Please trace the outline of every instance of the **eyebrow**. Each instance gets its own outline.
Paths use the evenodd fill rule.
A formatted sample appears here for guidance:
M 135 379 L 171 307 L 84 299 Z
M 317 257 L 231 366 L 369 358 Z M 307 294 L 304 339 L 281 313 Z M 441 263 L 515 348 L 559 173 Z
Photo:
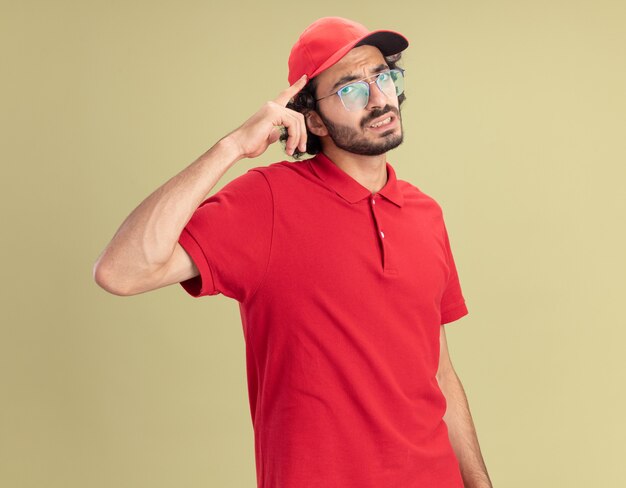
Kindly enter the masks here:
M 362 79 L 360 75 L 356 74 L 347 74 L 340 78 L 332 87 L 330 91 L 333 91 L 338 88 L 345 83 L 360 79 Z M 372 75 L 384 71 L 390 68 L 385 64 L 380 64 L 371 70 Z

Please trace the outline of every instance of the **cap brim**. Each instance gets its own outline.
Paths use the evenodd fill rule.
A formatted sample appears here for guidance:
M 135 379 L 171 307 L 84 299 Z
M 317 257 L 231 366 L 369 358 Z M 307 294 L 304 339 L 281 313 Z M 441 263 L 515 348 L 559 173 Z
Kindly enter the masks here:
M 362 45 L 371 45 L 379 48 L 384 56 L 388 56 L 399 53 L 407 48 L 409 44 L 408 40 L 403 36 L 396 32 L 385 30 L 378 30 L 371 33 L 356 43 L 353 47 L 356 47 Z
M 385 30 L 378 30 L 372 32 L 361 38 L 345 46 L 336 52 L 321 65 L 320 65 L 316 71 L 309 76 L 309 79 L 313 78 L 321 73 L 335 64 L 349 52 L 353 48 L 363 45 L 371 45 L 377 47 L 384 56 L 388 56 L 399 53 L 407 48 L 409 44 L 408 40 L 403 36 L 397 32 Z

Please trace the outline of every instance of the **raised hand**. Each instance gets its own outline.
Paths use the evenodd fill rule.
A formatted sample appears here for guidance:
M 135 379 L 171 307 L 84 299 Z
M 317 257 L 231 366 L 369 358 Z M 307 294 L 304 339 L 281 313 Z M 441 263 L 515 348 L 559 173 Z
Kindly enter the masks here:
M 292 85 L 284 90 L 272 101 L 267 102 L 251 117 L 238 128 L 227 136 L 238 146 L 241 157 L 254 158 L 264 153 L 268 147 L 280 138 L 280 127 L 284 126 L 288 132 L 288 138 L 286 142 L 286 153 L 291 156 L 297 147 L 303 153 L 306 149 L 307 135 L 304 117 L 301 113 L 286 108 L 287 103 L 306 85 L 307 78 L 306 74 Z

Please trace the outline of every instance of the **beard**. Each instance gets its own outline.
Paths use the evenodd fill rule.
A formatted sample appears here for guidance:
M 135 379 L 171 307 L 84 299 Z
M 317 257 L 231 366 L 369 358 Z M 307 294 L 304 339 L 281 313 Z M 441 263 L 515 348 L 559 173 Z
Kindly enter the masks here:
M 368 156 L 377 156 L 397 147 L 403 142 L 403 135 L 402 122 L 399 109 L 391 105 L 387 105 L 379 110 L 374 110 L 365 118 L 361 122 L 360 126 L 363 130 L 375 119 L 391 112 L 397 115 L 400 126 L 400 134 L 396 135 L 392 135 L 395 130 L 395 127 L 379 135 L 381 140 L 377 142 L 366 139 L 363 135 L 363 133 L 352 127 L 336 124 L 329 120 L 318 110 L 318 114 L 326 126 L 329 136 L 336 146 L 351 153 Z

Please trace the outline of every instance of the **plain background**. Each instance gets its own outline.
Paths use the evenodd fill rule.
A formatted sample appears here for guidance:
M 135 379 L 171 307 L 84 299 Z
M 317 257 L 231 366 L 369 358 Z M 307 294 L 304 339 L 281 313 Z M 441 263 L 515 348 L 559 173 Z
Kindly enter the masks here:
M 255 487 L 253 436 L 245 379 L 244 343 L 237 302 L 222 296 L 193 299 L 178 285 L 132 297 L 108 295 L 92 281 L 92 265 L 125 217 L 152 191 L 176 174 L 287 86 L 287 56 L 299 33 L 313 20 L 326 15 L 348 16 L 373 28 L 390 28 L 404 33 L 411 42 L 401 64 L 406 70 L 407 100 L 403 108 L 405 144 L 387 155 L 399 177 L 418 186 L 442 205 L 470 315 L 447 327 L 452 360 L 465 387 L 484 456 L 495 487 L 626 487 L 623 468 L 626 400 L 624 389 L 624 326 L 626 127 L 626 8 L 623 0 L 547 1 L 460 0 L 371 2 L 220 2 L 76 1 L 3 3 L 0 11 L 2 182 L 2 305 L 0 347 L 0 485 L 8 488 Z M 228 171 L 212 192 L 250 168 L 286 159 L 278 143 L 259 159 L 242 161 Z

